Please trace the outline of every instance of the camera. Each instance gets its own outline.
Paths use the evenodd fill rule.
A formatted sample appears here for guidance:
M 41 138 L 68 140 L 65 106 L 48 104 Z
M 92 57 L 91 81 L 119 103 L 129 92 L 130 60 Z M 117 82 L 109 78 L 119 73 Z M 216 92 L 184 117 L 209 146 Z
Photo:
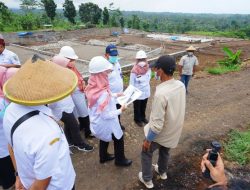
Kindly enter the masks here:
M 217 165 L 216 164 L 217 158 L 218 160 L 218 155 L 221 149 L 221 144 L 219 142 L 215 141 L 214 141 L 212 142 L 211 143 L 211 148 L 212 148 L 209 152 L 207 159 L 210 161 L 213 166 Z M 206 169 L 204 173 L 203 171 L 203 176 L 207 178 L 210 178 L 211 180 L 210 172 L 208 168 L 206 166 Z

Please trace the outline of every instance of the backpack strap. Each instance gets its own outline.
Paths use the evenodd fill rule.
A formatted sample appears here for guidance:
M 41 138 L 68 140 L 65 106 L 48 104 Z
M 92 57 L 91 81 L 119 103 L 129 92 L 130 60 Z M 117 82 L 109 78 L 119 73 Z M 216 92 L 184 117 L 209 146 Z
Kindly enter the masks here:
M 25 121 L 34 116 L 39 114 L 40 111 L 36 110 L 34 111 L 28 112 L 28 113 L 24 115 L 15 122 L 11 130 L 11 143 L 13 147 L 13 135 L 18 126 L 20 125 Z

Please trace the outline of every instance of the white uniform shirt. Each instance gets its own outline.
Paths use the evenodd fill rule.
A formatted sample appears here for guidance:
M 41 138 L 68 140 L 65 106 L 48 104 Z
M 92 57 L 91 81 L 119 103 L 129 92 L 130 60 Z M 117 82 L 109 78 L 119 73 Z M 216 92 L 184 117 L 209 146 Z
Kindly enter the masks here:
M 150 84 L 151 74 L 151 70 L 149 69 L 146 74 L 142 75 L 136 75 L 135 73 L 131 73 L 130 76 L 130 84 L 134 86 L 140 90 L 142 91 L 142 95 L 137 99 L 139 100 L 143 100 L 149 97 L 150 97 Z
M 12 103 L 6 109 L 4 120 L 4 131 L 10 145 L 11 142 L 10 134 L 12 127 L 17 120 L 27 113 L 34 110 L 38 110 L 40 111 L 39 115 L 33 116 L 21 124 L 16 130 L 13 136 L 13 149 L 17 165 L 17 169 L 21 181 L 25 188 L 25 189 L 29 189 L 36 179 L 42 180 L 52 176 L 47 190 L 72 190 L 75 180 L 75 172 L 71 160 L 67 141 L 63 132 L 63 131 L 53 119 L 48 116 L 52 116 L 51 110 L 45 106 L 25 106 Z
M 179 65 L 183 66 L 182 70 L 182 74 L 185 75 L 192 75 L 193 73 L 193 68 L 194 66 L 199 64 L 197 57 L 193 55 L 194 56 L 190 56 L 186 55 L 182 57 L 179 63 Z
M 0 122 L 0 158 L 4 158 L 8 156 L 9 155 L 8 146 L 8 142 L 5 136 L 3 128 L 3 113 L 1 113 Z M 2 98 L 0 98 L 0 111 L 3 111 L 8 104 L 7 101 Z
M 109 76 L 109 81 L 110 89 L 112 93 L 119 93 L 123 92 L 123 83 L 122 72 L 120 64 L 118 62 L 114 64 L 113 70 Z
M 49 108 L 51 109 L 54 116 L 57 121 L 61 120 L 63 112 L 69 113 L 73 113 L 74 108 L 75 106 L 73 101 L 71 97 L 72 96 L 67 96 L 67 97 L 59 101 L 48 105 Z
M 88 110 L 85 94 L 77 87 L 74 92 L 73 92 L 71 96 L 73 100 L 75 107 L 74 106 L 74 111 L 73 111 L 76 118 L 81 117 L 87 117 L 88 115 Z
M 120 126 L 118 118 L 118 115 L 121 114 L 121 109 L 117 110 L 116 107 L 116 102 L 113 96 L 111 99 L 109 103 L 104 109 L 101 113 L 97 113 L 97 110 L 100 104 L 105 100 L 108 95 L 107 91 L 100 96 L 100 97 L 97 102 L 93 107 L 89 109 L 90 124 L 90 128 L 93 135 L 95 135 L 97 138 L 102 140 L 108 142 L 112 140 L 112 132 L 116 138 L 119 139 L 122 137 L 123 133 Z
M 4 50 L 0 55 L 0 64 L 15 64 L 20 65 L 20 63 L 19 59 L 17 55 L 11 51 L 10 51 L 5 48 Z

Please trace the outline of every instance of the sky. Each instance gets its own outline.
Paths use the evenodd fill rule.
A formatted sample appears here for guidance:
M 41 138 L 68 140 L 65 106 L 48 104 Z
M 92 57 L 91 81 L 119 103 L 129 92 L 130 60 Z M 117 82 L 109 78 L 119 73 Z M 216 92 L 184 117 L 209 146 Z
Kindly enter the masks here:
M 108 7 L 110 3 L 114 2 L 114 8 L 120 8 L 120 10 L 133 11 L 157 12 L 170 12 L 193 13 L 205 13 L 226 14 L 230 13 L 235 14 L 250 14 L 250 0 L 88 0 L 73 0 L 75 6 L 78 10 L 78 6 L 82 3 L 91 2 L 97 4 L 100 8 Z M 20 0 L 0 0 L 6 4 L 10 8 L 19 8 Z M 57 5 L 57 8 L 62 8 L 62 4 L 63 4 L 65 0 L 54 0 Z

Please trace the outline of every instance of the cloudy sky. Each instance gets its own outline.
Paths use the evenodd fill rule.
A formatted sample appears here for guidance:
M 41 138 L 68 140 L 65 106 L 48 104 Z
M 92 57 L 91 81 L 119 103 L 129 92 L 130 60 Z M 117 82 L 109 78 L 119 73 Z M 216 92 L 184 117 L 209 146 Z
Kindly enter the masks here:
M 78 9 L 79 4 L 88 2 L 92 2 L 98 4 L 102 8 L 109 5 L 112 1 L 114 3 L 114 7 L 123 10 L 136 11 L 159 12 L 173 12 L 196 13 L 225 13 L 246 14 L 250 14 L 250 0 L 94 0 L 90 1 L 86 0 L 73 0 L 76 7 Z M 5 3 L 8 7 L 13 8 L 19 8 L 20 0 L 0 0 Z M 62 8 L 62 5 L 65 0 L 54 0 L 57 4 L 57 8 Z

